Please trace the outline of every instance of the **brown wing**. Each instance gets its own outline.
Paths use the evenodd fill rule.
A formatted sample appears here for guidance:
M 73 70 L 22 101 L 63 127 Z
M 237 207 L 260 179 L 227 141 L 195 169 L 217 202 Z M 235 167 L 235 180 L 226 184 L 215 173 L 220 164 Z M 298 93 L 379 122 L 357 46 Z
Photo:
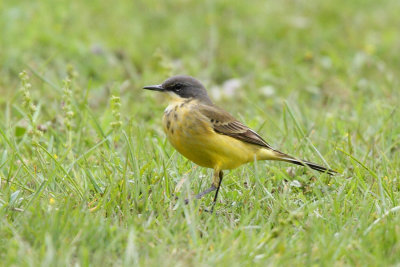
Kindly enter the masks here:
M 229 136 L 245 142 L 266 147 L 272 149 L 272 147 L 259 135 L 248 127 L 237 120 L 231 115 L 227 112 L 215 106 L 205 105 L 201 105 L 199 108 L 200 112 L 209 119 L 212 125 L 215 132 Z
M 337 173 L 336 171 L 325 167 L 318 164 L 303 160 L 296 159 L 296 158 L 281 152 L 273 148 L 254 131 L 249 128 L 237 120 L 231 115 L 227 112 L 215 106 L 199 104 L 199 110 L 211 123 L 215 132 L 229 136 L 245 142 L 253 144 L 262 146 L 270 149 L 276 152 L 277 159 L 299 165 L 303 166 L 307 166 L 320 172 L 325 172 L 330 175 L 333 175 Z

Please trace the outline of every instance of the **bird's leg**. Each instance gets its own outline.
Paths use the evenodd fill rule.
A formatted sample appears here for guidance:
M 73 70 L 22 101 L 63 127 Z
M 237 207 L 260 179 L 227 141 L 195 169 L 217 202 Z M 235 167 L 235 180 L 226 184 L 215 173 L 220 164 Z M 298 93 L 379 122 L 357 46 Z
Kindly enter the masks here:
M 216 203 L 220 187 L 222 182 L 223 176 L 223 172 L 221 171 L 215 171 L 214 175 L 214 179 L 213 184 L 217 182 L 217 184 L 216 191 L 213 202 L 212 207 L 210 211 L 210 213 L 213 213 L 214 207 Z M 216 177 L 217 179 L 217 181 L 216 181 Z
M 195 196 L 196 199 L 200 199 L 205 195 L 211 192 L 217 190 L 218 192 L 220 184 L 220 180 L 222 180 L 222 171 L 216 170 L 214 170 L 213 178 L 213 182 L 211 186 L 211 187 L 200 193 Z M 214 199 L 215 202 L 216 198 L 216 196 Z M 186 203 L 188 202 L 186 201 L 185 201 Z
M 200 193 L 196 195 L 195 196 L 196 199 L 200 199 L 205 195 L 211 192 L 216 190 L 218 188 L 213 185 L 211 187 Z M 189 203 L 189 199 L 185 199 L 185 204 L 188 204 Z
M 196 199 L 200 199 L 205 195 L 214 191 L 217 190 L 217 192 L 215 196 L 214 197 L 213 206 L 214 206 L 216 201 L 219 189 L 222 179 L 223 176 L 222 171 L 214 171 L 213 180 L 211 187 L 200 193 L 195 196 Z M 185 199 L 185 204 L 187 204 L 189 203 L 189 199 Z
M 197 198 L 195 199 L 199 199 L 201 198 L 205 195 L 211 192 L 216 190 L 217 189 L 213 184 L 211 187 L 200 193 L 195 196 Z

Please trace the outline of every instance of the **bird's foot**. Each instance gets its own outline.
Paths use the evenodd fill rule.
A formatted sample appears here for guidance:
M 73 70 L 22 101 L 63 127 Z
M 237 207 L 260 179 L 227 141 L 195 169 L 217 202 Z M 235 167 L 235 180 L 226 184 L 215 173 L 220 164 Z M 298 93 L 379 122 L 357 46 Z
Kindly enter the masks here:
M 214 205 L 215 207 L 216 202 L 213 202 L 212 205 L 211 209 L 204 209 L 203 211 L 208 213 L 213 214 L 214 210 Z

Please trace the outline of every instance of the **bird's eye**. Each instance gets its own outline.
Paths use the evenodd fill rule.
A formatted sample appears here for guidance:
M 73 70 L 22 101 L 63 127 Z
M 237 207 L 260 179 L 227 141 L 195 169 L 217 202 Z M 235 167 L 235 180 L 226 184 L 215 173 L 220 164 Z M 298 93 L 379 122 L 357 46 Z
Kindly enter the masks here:
M 180 91 L 182 89 L 183 85 L 181 84 L 177 84 L 174 86 L 174 90 L 176 91 Z

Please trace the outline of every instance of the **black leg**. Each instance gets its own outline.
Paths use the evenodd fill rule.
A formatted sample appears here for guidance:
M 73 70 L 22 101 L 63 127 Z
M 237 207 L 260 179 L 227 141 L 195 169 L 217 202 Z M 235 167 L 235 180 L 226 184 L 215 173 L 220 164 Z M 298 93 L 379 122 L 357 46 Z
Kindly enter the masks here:
M 223 173 L 221 170 L 219 173 L 219 181 L 217 189 L 216 187 L 216 192 L 214 198 L 211 210 L 210 209 L 210 213 L 213 213 L 214 207 L 216 203 L 220 187 L 222 182 L 223 177 Z
M 211 192 L 216 190 L 217 189 L 213 184 L 211 187 L 200 193 L 195 196 L 196 199 L 200 199 L 205 195 Z M 189 203 L 189 199 L 185 199 L 185 204 L 188 204 Z
M 213 184 L 211 187 L 204 191 L 200 193 L 195 196 L 197 198 L 195 199 L 200 199 L 205 195 L 211 192 L 216 190 L 217 189 Z
M 214 181 L 211 187 L 200 193 L 195 196 L 196 199 L 200 199 L 201 198 L 205 195 L 211 192 L 216 190 L 216 192 L 213 201 L 212 207 L 210 211 L 210 213 L 213 213 L 214 207 L 216 203 L 220 187 L 222 182 L 223 176 L 223 172 L 221 171 L 220 170 L 218 174 L 217 174 L 219 179 L 218 180 L 218 184 L 217 188 L 214 184 L 215 184 L 216 177 L 215 174 L 217 173 L 214 173 Z M 185 199 L 185 204 L 187 204 L 189 203 L 189 199 Z

